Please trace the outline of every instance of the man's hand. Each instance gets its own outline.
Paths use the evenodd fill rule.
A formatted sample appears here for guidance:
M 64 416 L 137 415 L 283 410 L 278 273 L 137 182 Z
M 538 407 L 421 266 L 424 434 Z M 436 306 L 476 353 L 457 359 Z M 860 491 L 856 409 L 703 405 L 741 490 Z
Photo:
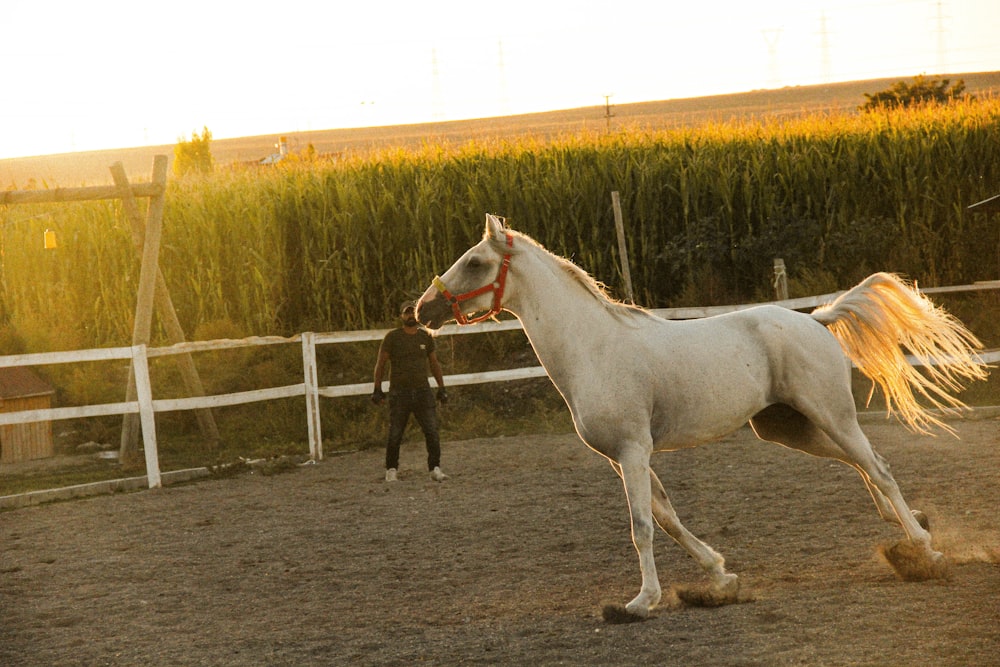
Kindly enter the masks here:
M 385 398 L 385 394 L 380 386 L 376 386 L 371 396 L 372 403 L 376 405 L 380 405 L 384 402 Z
M 439 387 L 437 394 L 437 399 L 442 405 L 447 404 L 448 400 L 448 395 L 446 389 L 443 387 Z

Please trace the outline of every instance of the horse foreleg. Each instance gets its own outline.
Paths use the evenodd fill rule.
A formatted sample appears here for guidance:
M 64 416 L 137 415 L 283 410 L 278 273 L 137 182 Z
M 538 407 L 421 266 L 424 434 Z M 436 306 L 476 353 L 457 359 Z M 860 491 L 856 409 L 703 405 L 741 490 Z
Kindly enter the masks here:
M 630 512 L 632 541 L 638 554 L 642 581 L 641 589 L 638 595 L 626 605 L 625 612 L 629 615 L 641 618 L 647 617 L 651 609 L 659 603 L 662 593 L 657 575 L 652 545 L 654 528 L 653 527 L 650 473 L 647 454 L 636 452 L 611 465 L 622 479 L 624 486 Z M 608 618 L 608 609 L 604 616 Z
M 656 571 L 652 548 L 653 532 L 653 520 L 694 558 L 710 578 L 710 588 L 706 591 L 677 589 L 677 593 L 685 603 L 707 606 L 714 606 L 736 602 L 739 589 L 738 576 L 726 571 L 724 558 L 717 552 L 686 529 L 680 521 L 660 481 L 646 462 L 637 461 L 632 464 L 612 462 L 612 466 L 623 481 L 629 505 L 632 527 L 632 539 L 639 556 L 642 579 L 642 588 L 637 596 L 625 606 L 626 615 L 643 618 L 659 603 L 662 593 Z M 609 619 L 609 610 L 605 609 L 605 617 Z
M 651 468 L 649 472 L 652 494 L 652 511 L 658 525 L 692 556 L 710 578 L 710 588 L 706 595 L 700 596 L 699 603 L 718 605 L 737 601 L 739 583 L 737 575 L 726 572 L 724 557 L 695 536 L 682 525 L 660 481 Z M 689 595 L 687 602 L 693 601 Z

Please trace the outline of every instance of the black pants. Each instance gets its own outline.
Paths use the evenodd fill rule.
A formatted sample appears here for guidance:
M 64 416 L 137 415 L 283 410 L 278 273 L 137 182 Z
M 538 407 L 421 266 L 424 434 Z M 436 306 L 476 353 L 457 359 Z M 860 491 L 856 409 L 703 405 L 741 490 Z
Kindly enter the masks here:
M 388 395 L 389 415 L 389 431 L 386 452 L 385 469 L 398 468 L 400 447 L 410 414 L 415 417 L 423 432 L 426 441 L 428 470 L 432 470 L 440 465 L 440 443 L 437 422 L 435 398 L 431 387 L 416 389 L 391 389 Z

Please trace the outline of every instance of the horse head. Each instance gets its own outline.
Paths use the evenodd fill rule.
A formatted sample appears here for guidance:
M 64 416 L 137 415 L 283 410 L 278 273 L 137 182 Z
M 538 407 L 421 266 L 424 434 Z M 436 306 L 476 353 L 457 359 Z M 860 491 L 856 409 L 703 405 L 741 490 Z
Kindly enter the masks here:
M 437 329 L 450 319 L 454 319 L 460 324 L 471 324 L 495 316 L 503 309 L 504 294 L 507 288 L 507 276 L 512 254 L 514 236 L 506 227 L 502 218 L 487 213 L 483 239 L 467 251 L 442 275 L 436 277 L 417 303 L 417 317 L 419 322 L 432 329 Z

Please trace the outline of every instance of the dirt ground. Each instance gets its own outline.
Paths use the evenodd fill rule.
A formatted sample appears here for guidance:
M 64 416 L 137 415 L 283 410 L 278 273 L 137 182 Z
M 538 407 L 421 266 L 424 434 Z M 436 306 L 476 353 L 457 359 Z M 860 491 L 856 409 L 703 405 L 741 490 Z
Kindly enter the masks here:
M 438 485 L 424 473 L 422 443 L 411 438 L 405 445 L 400 482 L 382 482 L 382 451 L 351 453 L 275 476 L 247 475 L 162 489 L 20 509 L 0 514 L 0 664 L 7 665 L 744 665 L 995 665 L 1000 651 L 1000 506 L 998 421 L 955 421 L 962 439 L 915 437 L 885 421 L 865 427 L 877 449 L 889 459 L 906 498 L 929 515 L 937 546 L 952 560 L 950 581 L 902 583 L 876 554 L 876 544 L 897 539 L 902 531 L 880 520 L 858 475 L 844 466 L 757 442 L 745 428 L 719 444 L 654 457 L 654 464 L 686 525 L 722 553 L 752 601 L 718 608 L 684 608 L 665 602 L 647 622 L 609 626 L 600 617 L 605 603 L 623 604 L 638 591 L 639 577 L 621 484 L 608 465 L 569 434 L 445 442 L 443 465 L 452 478 Z M 655 546 L 662 585 L 703 581 L 691 558 L 661 532 Z

